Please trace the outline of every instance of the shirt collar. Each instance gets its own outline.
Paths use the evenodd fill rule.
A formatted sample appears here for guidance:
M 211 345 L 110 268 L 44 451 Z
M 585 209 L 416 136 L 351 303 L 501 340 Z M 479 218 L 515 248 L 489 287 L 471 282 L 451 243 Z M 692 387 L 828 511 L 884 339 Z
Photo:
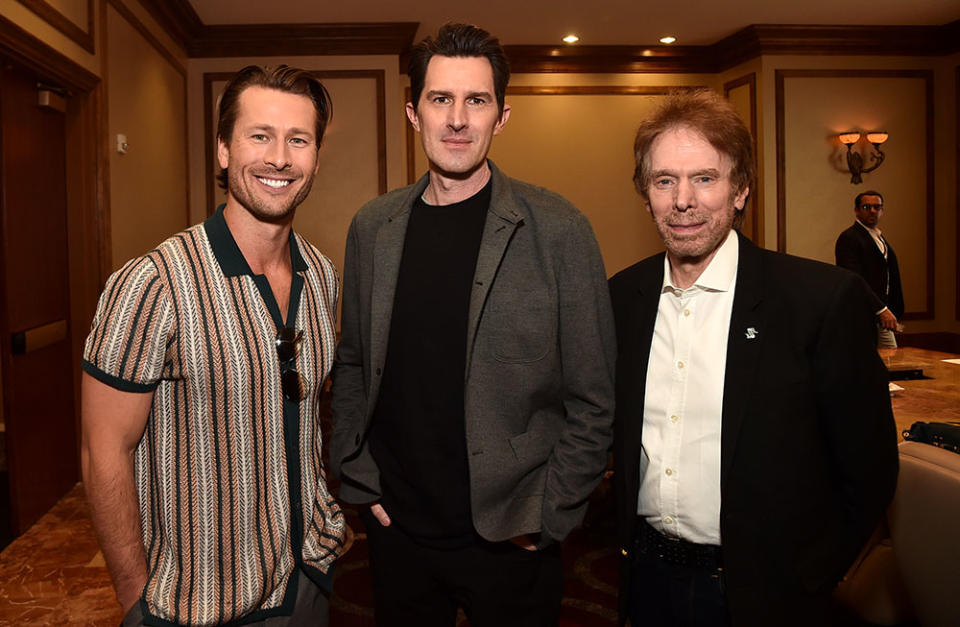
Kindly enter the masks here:
M 876 238 L 882 235 L 881 229 L 877 228 L 873 228 L 868 226 L 864 224 L 858 219 L 856 219 L 857 224 L 858 224 L 865 229 L 870 233 Z
M 732 289 L 736 276 L 739 257 L 739 244 L 736 232 L 731 230 L 708 265 L 689 289 L 698 288 L 703 291 L 725 292 Z M 670 259 L 665 256 L 664 263 L 664 277 L 661 293 L 668 291 L 679 292 L 685 291 L 673 285 L 671 277 Z
M 213 215 L 204 222 L 204 228 L 213 252 L 224 275 L 229 276 L 254 275 L 230 231 L 223 214 L 225 204 L 221 204 Z M 302 272 L 308 268 L 300 253 L 293 230 L 291 228 L 289 240 L 292 268 L 294 272 Z

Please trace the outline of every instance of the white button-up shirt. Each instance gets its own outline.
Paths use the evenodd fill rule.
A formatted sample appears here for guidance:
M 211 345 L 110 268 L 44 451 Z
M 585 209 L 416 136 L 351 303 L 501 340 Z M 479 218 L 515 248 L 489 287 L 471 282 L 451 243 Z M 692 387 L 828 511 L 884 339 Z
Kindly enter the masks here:
M 643 421 L 638 514 L 664 534 L 700 544 L 720 545 L 720 488 L 722 408 L 727 344 L 740 247 L 735 232 L 731 231 L 707 267 L 691 287 L 684 289 L 673 286 L 669 261 L 665 259 L 664 278 L 648 364 Z

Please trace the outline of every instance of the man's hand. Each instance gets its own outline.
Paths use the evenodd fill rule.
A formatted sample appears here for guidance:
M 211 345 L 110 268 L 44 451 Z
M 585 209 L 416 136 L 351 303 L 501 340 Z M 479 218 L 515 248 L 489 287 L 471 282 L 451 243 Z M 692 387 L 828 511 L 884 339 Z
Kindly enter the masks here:
M 898 322 L 896 318 L 889 309 L 883 309 L 878 315 L 881 328 L 896 331 Z
M 536 545 L 530 535 L 524 534 L 525 535 L 516 536 L 509 539 L 509 541 L 518 547 L 528 551 L 537 551 Z
M 377 503 L 370 506 L 370 510 L 373 515 L 381 525 L 385 527 L 391 525 L 391 519 L 380 504 Z

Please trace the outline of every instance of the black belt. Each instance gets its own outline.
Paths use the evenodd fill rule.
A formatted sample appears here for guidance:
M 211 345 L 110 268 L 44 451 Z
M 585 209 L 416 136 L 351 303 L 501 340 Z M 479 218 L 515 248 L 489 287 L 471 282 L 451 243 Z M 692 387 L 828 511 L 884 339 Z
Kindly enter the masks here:
M 637 530 L 635 536 L 635 549 L 638 554 L 654 556 L 667 563 L 674 565 L 690 567 L 714 569 L 722 569 L 722 560 L 720 547 L 714 545 L 696 544 L 677 538 L 671 538 L 661 533 L 648 524 L 644 518 L 637 516 Z

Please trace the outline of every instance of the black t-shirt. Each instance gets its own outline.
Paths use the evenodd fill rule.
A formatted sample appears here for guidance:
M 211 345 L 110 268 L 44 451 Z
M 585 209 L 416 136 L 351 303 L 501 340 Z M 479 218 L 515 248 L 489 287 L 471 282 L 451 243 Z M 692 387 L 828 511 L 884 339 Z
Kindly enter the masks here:
M 369 434 L 370 449 L 381 473 L 382 505 L 397 527 L 419 542 L 444 549 L 471 544 L 476 536 L 472 523 L 464 414 L 464 382 L 468 309 L 479 248 L 491 195 L 490 182 L 480 192 L 461 202 L 444 206 L 432 206 L 419 199 L 415 202 L 408 223 L 396 286 L 386 360 L 380 391 Z

